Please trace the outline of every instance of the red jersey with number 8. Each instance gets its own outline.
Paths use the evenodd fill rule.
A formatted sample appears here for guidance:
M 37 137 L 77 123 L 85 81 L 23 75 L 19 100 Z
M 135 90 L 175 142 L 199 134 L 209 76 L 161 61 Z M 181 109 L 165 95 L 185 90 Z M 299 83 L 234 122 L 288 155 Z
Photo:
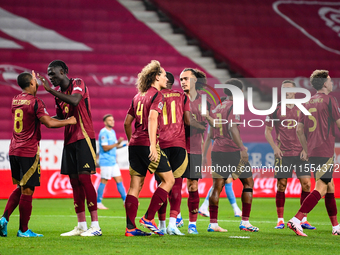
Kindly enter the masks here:
M 11 139 L 9 151 L 9 155 L 13 156 L 28 157 L 33 157 L 36 155 L 40 139 L 41 139 L 41 129 L 40 131 L 41 124 L 39 119 L 44 116 L 50 116 L 46 110 L 45 105 L 43 101 L 37 97 L 27 93 L 23 92 L 13 98 L 12 103 L 12 114 L 14 122 L 13 134 Z

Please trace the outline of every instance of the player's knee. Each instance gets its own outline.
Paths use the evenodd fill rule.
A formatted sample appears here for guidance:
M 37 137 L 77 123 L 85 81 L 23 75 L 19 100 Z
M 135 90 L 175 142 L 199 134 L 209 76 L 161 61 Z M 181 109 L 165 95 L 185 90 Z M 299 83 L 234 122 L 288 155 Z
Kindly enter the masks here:
M 280 192 L 284 192 L 286 189 L 287 183 L 287 179 L 278 179 L 277 182 L 277 191 Z
M 251 188 L 244 188 L 242 192 L 243 193 L 248 192 L 249 193 L 253 193 L 253 189 Z

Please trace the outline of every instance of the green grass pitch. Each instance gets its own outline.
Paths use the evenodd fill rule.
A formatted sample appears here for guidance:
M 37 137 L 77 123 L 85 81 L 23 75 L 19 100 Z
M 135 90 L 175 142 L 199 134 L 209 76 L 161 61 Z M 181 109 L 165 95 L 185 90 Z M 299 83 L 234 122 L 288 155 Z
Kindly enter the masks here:
M 252 224 L 260 228 L 258 233 L 241 232 L 238 228 L 240 218 L 233 217 L 233 212 L 227 198 L 220 199 L 219 215 L 219 226 L 228 229 L 228 233 L 208 233 L 207 229 L 210 219 L 198 216 L 197 228 L 200 235 L 187 235 L 188 219 L 187 200 L 183 198 L 181 210 L 186 224 L 180 229 L 186 236 L 166 236 L 162 237 L 154 235 L 150 237 L 125 237 L 125 212 L 121 199 L 104 199 L 103 203 L 111 209 L 107 210 L 98 210 L 99 222 L 104 235 L 100 237 L 60 237 L 61 233 L 72 230 L 77 222 L 72 199 L 33 199 L 33 210 L 29 226 L 33 231 L 43 234 L 43 238 L 20 238 L 16 237 L 19 222 L 18 209 L 16 209 L 10 219 L 8 226 L 8 237 L 0 239 L 0 255 L 17 254 L 108 254 L 238 254 L 338 254 L 340 247 L 340 236 L 332 236 L 331 232 L 332 228 L 322 199 L 313 211 L 309 214 L 308 219 L 318 229 L 314 230 L 304 230 L 308 237 L 299 237 L 286 227 L 283 231 L 274 229 L 276 222 L 276 216 L 275 199 L 254 198 L 250 220 Z M 299 199 L 286 199 L 285 210 L 285 218 L 286 222 L 295 214 L 299 207 Z M 136 222 L 140 219 L 147 209 L 150 199 L 141 199 Z M 0 200 L 0 211 L 4 209 L 7 200 Z M 87 215 L 88 227 L 91 219 Z M 340 200 L 336 200 L 339 208 Z M 237 205 L 241 205 L 240 198 Z M 250 237 L 248 238 L 236 238 L 238 237 Z

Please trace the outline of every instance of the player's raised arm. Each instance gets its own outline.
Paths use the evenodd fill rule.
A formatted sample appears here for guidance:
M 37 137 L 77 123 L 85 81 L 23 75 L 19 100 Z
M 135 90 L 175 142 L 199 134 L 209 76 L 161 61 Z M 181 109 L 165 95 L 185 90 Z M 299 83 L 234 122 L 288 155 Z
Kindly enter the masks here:
M 68 119 L 60 120 L 53 118 L 50 117 L 45 115 L 40 118 L 39 121 L 43 124 L 48 128 L 58 128 L 63 127 L 67 125 L 75 125 L 77 122 L 75 117 L 73 116 L 69 117 Z

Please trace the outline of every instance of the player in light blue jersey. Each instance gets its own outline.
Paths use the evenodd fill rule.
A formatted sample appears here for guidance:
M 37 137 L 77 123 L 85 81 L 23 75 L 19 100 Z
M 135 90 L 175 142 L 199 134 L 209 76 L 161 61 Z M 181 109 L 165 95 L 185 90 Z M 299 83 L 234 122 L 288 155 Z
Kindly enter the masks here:
M 101 182 L 98 188 L 97 193 L 97 199 L 98 209 L 109 209 L 102 204 L 102 200 L 105 187 L 108 181 L 113 177 L 116 183 L 119 192 L 124 202 L 126 197 L 126 192 L 124 188 L 120 171 L 119 167 L 116 161 L 116 149 L 125 146 L 120 143 L 125 139 L 121 136 L 117 141 L 116 132 L 112 129 L 114 126 L 114 117 L 110 114 L 106 114 L 103 119 L 105 126 L 99 133 L 99 163 L 101 171 Z

